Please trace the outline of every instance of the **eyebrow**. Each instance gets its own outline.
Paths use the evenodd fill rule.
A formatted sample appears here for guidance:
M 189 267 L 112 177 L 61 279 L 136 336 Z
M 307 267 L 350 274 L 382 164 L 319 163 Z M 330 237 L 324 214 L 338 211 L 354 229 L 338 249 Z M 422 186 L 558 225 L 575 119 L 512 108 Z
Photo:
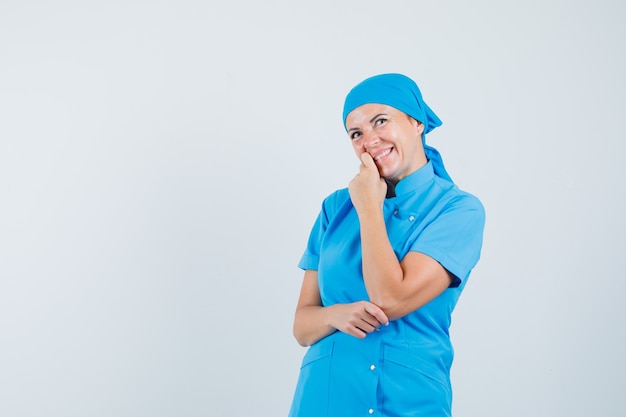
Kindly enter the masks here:
M 387 116 L 387 114 L 383 113 L 379 113 L 381 114 L 378 114 L 371 119 L 370 120 L 369 122 L 371 123 L 375 121 L 378 117 L 383 116 Z
M 384 113 L 381 113 L 376 115 L 370 119 L 369 123 L 373 123 L 375 120 L 381 116 L 388 116 L 388 115 Z M 356 128 L 355 126 L 354 128 L 348 129 L 348 133 L 349 132 L 353 130 L 358 130 L 357 126 Z

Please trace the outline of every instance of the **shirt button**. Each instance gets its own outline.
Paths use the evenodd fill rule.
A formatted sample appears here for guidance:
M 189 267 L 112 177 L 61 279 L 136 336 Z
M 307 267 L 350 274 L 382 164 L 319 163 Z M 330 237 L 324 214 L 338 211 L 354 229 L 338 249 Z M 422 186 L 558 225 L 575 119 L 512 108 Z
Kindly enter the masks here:
M 368 411 L 370 415 L 373 414 L 374 414 L 374 409 L 369 409 L 369 411 Z
M 409 218 L 409 222 L 410 220 L 411 222 L 415 220 L 415 216 L 411 215 Z
M 399 212 L 400 211 L 396 210 L 392 213 L 396 216 L 397 216 Z
M 376 367 L 373 363 L 370 367 L 370 370 L 374 371 L 376 368 Z

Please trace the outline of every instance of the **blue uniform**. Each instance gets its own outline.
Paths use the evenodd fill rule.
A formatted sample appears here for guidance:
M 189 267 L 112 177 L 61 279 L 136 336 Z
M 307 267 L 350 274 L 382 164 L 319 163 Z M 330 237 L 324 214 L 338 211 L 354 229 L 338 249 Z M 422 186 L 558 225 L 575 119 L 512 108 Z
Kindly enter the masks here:
M 452 399 L 450 376 L 453 353 L 448 331 L 452 312 L 469 275 L 480 255 L 484 225 L 484 210 L 478 198 L 461 190 L 450 181 L 436 175 L 430 161 L 425 166 L 401 180 L 395 187 L 395 197 L 385 199 L 383 211 L 391 245 L 400 261 L 410 251 L 421 252 L 435 259 L 455 276 L 452 285 L 435 299 L 419 309 L 360 339 L 341 332 L 335 332 L 309 347 L 304 357 L 289 417 L 343 417 L 376 415 L 390 417 L 426 416 L 431 417 L 450 416 Z M 317 270 L 323 306 L 369 300 L 363 280 L 359 221 L 347 189 L 340 189 L 326 198 L 311 232 L 306 250 L 299 264 L 304 270 Z

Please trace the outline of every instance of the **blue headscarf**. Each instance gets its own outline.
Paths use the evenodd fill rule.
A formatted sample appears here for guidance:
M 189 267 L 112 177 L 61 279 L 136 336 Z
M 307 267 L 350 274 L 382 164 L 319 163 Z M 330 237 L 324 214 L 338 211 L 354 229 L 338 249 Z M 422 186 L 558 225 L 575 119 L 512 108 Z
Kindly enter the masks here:
M 365 104 L 374 103 L 392 106 L 424 124 L 424 130 L 422 136 L 422 142 L 427 159 L 431 161 L 436 175 L 451 182 L 451 178 L 446 171 L 440 153 L 434 148 L 425 144 L 425 135 L 443 123 L 423 100 L 421 93 L 416 83 L 405 75 L 392 73 L 377 75 L 366 79 L 354 87 L 348 94 L 345 100 L 343 112 L 344 127 L 349 113 L 356 108 Z

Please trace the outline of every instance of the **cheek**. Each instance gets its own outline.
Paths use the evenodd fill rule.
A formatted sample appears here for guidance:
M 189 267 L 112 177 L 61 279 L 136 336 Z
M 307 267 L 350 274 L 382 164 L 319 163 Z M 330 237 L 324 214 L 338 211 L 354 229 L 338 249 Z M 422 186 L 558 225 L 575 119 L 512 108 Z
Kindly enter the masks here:
M 360 141 L 351 141 L 351 145 L 354 151 L 357 155 L 358 157 L 363 152 L 363 148 Z

